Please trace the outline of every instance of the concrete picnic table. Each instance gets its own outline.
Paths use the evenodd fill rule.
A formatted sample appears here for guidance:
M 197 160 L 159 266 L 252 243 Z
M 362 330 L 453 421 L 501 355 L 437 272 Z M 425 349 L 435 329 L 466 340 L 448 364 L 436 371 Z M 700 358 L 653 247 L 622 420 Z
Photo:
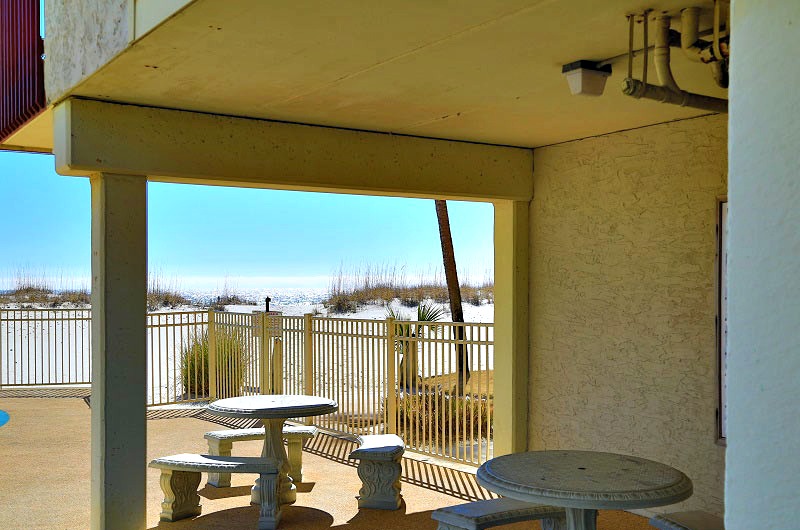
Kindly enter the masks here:
M 634 509 L 674 504 L 691 496 L 693 491 L 692 481 L 682 472 L 659 462 L 621 454 L 588 451 L 552 450 L 516 453 L 495 458 L 484 463 L 477 471 L 477 482 L 489 490 L 506 497 L 533 503 L 564 507 L 566 511 L 568 530 L 596 530 L 597 509 Z
M 260 419 L 265 428 L 265 436 L 262 457 L 276 463 L 279 473 L 276 509 L 279 515 L 281 505 L 294 503 L 296 499 L 296 488 L 288 475 L 289 465 L 283 442 L 283 427 L 285 419 L 320 415 L 338 411 L 338 405 L 335 401 L 322 397 L 303 395 L 284 395 L 262 395 L 246 396 L 222 399 L 214 402 L 207 407 L 208 412 L 215 415 L 227 417 Z M 251 494 L 251 501 L 258 503 L 261 479 L 257 479 Z

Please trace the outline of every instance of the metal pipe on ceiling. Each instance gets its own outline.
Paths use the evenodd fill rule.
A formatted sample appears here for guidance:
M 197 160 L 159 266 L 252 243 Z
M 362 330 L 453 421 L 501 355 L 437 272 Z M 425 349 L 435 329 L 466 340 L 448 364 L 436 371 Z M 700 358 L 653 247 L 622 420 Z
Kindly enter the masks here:
M 728 108 L 728 100 L 687 92 L 680 89 L 672 74 L 670 64 L 670 38 L 669 38 L 671 19 L 669 15 L 661 14 L 657 18 L 654 52 L 654 64 L 660 85 L 647 84 L 644 72 L 642 81 L 627 77 L 623 83 L 623 93 L 637 99 L 642 98 L 715 112 L 726 113 Z

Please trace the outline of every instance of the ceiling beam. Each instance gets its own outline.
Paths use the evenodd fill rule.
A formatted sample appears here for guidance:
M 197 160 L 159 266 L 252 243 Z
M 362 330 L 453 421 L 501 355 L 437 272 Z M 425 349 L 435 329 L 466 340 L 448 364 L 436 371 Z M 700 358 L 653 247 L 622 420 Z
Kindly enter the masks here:
M 71 98 L 56 106 L 54 113 L 54 149 L 57 173 L 84 176 L 100 172 L 146 175 L 153 181 L 225 185 L 279 189 L 396 196 L 483 200 L 503 199 L 529 201 L 532 196 L 533 151 L 528 149 L 388 134 L 209 114 Z

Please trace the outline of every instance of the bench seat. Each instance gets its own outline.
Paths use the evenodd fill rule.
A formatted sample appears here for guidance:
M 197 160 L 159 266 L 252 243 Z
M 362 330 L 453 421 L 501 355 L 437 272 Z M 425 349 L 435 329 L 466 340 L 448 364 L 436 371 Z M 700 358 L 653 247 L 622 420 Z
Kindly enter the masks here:
M 194 454 L 177 454 L 152 460 L 148 466 L 161 470 L 160 484 L 164 497 L 160 519 L 170 522 L 189 517 L 200 515 L 202 509 L 197 489 L 201 480 L 201 473 L 257 473 L 261 477 L 259 530 L 274 530 L 280 518 L 280 504 L 277 500 L 278 478 L 278 471 L 276 466 L 259 457 L 240 457 Z
M 722 518 L 702 511 L 688 511 L 686 512 L 677 512 L 666 514 L 657 515 L 650 519 L 650 525 L 661 530 L 724 530 L 724 522 Z
M 180 471 L 208 472 L 210 470 L 223 470 L 233 473 L 268 473 L 276 469 L 274 465 L 268 464 L 262 457 L 241 457 L 195 454 L 180 454 L 157 458 L 151 461 L 150 467 L 161 469 L 169 469 Z
M 405 446 L 403 439 L 392 433 L 382 435 L 364 435 L 357 438 L 359 447 L 350 453 L 348 459 L 359 461 L 357 471 L 362 484 L 358 497 L 358 508 L 366 508 L 392 510 L 400 509 L 401 503 L 401 492 L 400 476 L 402 471 L 401 460 Z
M 318 431 L 315 426 L 304 426 L 284 425 L 283 430 L 283 437 L 287 442 L 287 455 L 290 468 L 288 474 L 295 483 L 302 482 L 302 449 L 304 441 L 317 435 Z M 232 443 L 241 441 L 264 440 L 266 432 L 262 426 L 257 428 L 235 429 L 212 431 L 205 433 L 204 438 L 208 441 L 209 454 L 213 455 L 230 456 L 232 452 Z M 208 477 L 208 484 L 215 487 L 230 487 L 230 473 L 210 473 Z
M 562 508 L 525 502 L 507 498 L 497 498 L 456 505 L 435 510 L 430 517 L 439 522 L 438 530 L 481 530 L 497 526 L 523 521 L 541 520 L 544 530 L 566 530 L 565 510 Z

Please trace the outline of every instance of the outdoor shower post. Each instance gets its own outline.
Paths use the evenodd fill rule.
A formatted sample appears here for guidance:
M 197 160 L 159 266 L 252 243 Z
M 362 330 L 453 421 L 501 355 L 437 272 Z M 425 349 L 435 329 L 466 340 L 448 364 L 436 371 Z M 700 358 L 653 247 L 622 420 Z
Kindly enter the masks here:
M 271 369 L 272 381 L 272 393 L 277 394 L 283 394 L 282 373 L 282 358 L 283 352 L 282 343 L 282 339 L 276 336 L 273 340 L 272 371 Z
M 216 350 L 215 316 L 214 310 L 208 310 L 208 366 L 209 396 L 211 400 L 217 399 L 217 373 Z
M 309 395 L 314 395 L 313 351 L 313 314 L 307 312 L 304 316 L 304 361 L 303 365 L 304 385 L 304 394 Z M 305 424 L 311 425 L 313 421 L 311 417 L 305 417 Z
M 387 366 L 387 380 L 386 389 L 387 411 L 388 416 L 387 421 L 388 433 L 397 434 L 397 396 L 398 389 L 396 373 L 395 323 L 395 319 L 390 317 L 386 319 L 387 333 L 387 354 L 386 358 Z
M 272 380 L 271 342 L 270 343 L 267 326 L 267 313 L 254 312 L 255 324 L 254 328 L 258 330 L 258 348 L 259 392 L 261 394 L 272 394 L 276 393 L 273 387 Z

